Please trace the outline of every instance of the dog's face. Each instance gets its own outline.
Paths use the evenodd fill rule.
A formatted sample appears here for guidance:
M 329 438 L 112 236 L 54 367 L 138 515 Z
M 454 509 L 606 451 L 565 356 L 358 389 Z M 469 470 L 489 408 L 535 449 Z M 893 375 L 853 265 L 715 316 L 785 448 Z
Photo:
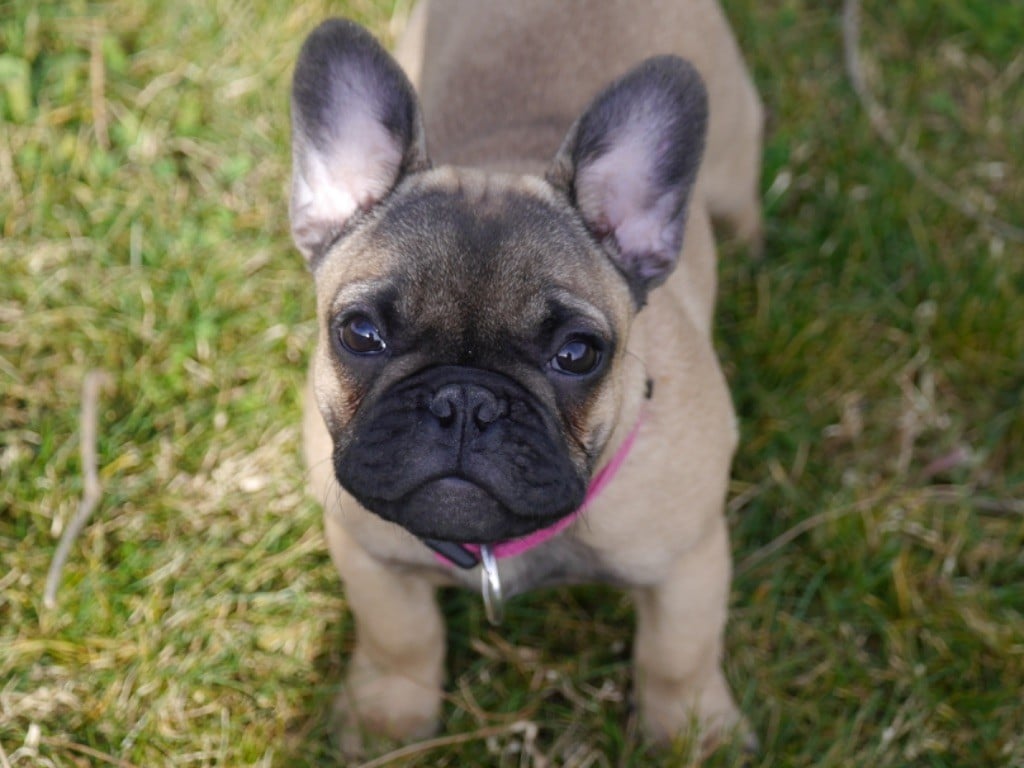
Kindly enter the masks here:
M 699 163 L 706 117 L 704 89 L 694 71 L 677 59 L 654 59 L 609 88 L 571 129 L 545 180 L 429 166 L 416 96 L 395 63 L 361 28 L 343 21 L 325 22 L 306 42 L 296 70 L 293 95 L 294 174 L 291 212 L 293 232 L 315 275 L 321 333 L 313 369 L 317 402 L 334 442 L 336 478 L 364 507 L 422 538 L 485 544 L 525 535 L 570 514 L 581 504 L 596 462 L 614 429 L 624 400 L 643 394 L 623 390 L 620 373 L 634 313 L 674 266 L 681 245 L 686 204 Z
M 633 304 L 627 285 L 566 205 L 543 183 L 440 168 L 411 177 L 360 226 L 332 249 L 320 281 L 322 338 L 317 360 L 320 403 L 335 444 L 336 477 L 364 506 L 422 537 L 484 543 L 526 534 L 574 511 L 582 502 L 591 469 L 613 423 L 616 396 L 614 370 Z

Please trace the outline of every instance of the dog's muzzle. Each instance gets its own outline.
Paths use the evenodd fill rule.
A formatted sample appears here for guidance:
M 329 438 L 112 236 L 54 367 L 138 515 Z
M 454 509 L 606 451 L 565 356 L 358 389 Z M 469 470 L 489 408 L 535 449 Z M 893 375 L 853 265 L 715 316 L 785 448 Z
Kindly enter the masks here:
M 423 539 L 488 544 L 525 536 L 570 514 L 582 503 L 586 490 L 586 473 L 571 462 L 560 422 L 530 391 L 505 374 L 464 366 L 440 366 L 419 371 L 395 384 L 376 400 L 363 406 L 353 420 L 351 439 L 335 447 L 334 464 L 338 481 L 368 509 Z

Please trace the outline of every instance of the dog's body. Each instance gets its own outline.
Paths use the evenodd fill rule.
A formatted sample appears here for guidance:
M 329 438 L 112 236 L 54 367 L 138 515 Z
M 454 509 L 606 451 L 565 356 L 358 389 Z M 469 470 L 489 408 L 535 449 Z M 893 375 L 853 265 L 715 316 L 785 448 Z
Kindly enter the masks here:
M 439 584 L 479 585 L 479 569 L 463 570 L 439 559 L 424 541 L 495 544 L 566 520 L 602 467 L 616 463 L 617 473 L 564 531 L 498 565 L 505 596 L 544 584 L 600 580 L 630 589 L 637 607 L 636 663 L 638 704 L 649 734 L 664 741 L 686 730 L 694 716 L 710 738 L 741 723 L 719 665 L 731 571 L 723 504 L 737 433 L 730 399 L 710 341 L 717 269 L 711 215 L 757 246 L 761 106 L 720 9 L 712 0 L 566 2 L 453 0 L 420 4 L 414 12 L 397 54 L 422 96 L 422 116 L 395 65 L 352 25 L 325 25 L 308 41 L 295 76 L 292 229 L 316 276 L 321 338 L 312 364 L 305 430 L 312 493 L 324 503 L 328 541 L 356 620 L 357 641 L 344 694 L 350 722 L 402 739 L 426 735 L 437 728 L 446 633 L 433 594 Z M 574 121 L 600 89 L 651 55 L 669 53 L 691 60 L 707 85 L 707 97 L 692 71 L 676 60 L 658 59 L 634 70 Z

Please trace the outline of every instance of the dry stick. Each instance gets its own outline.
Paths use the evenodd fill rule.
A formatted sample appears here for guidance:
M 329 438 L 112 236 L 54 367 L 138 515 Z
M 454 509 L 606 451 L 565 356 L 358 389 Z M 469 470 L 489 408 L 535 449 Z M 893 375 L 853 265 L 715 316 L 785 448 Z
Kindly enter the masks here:
M 8 759 L 8 757 L 3 747 L 1 742 L 0 744 L 0 768 L 11 768 L 11 765 Z
M 960 195 L 952 188 L 930 172 L 916 153 L 899 141 L 884 109 L 873 96 L 864 77 L 859 52 L 859 0 L 844 0 L 842 27 L 845 66 L 854 91 L 868 115 L 872 127 L 914 177 L 936 196 L 965 216 L 987 227 L 1000 237 L 1017 242 L 1024 242 L 1024 229 L 990 214 L 971 201 Z
M 105 67 L 102 48 L 103 36 L 103 25 L 97 21 L 91 28 L 89 70 L 90 90 L 93 124 L 97 142 L 102 149 L 106 150 L 110 148 L 107 113 L 105 97 Z
M 440 747 L 456 745 L 472 741 L 480 740 L 527 730 L 528 723 L 518 721 L 511 724 L 483 728 L 473 732 L 433 738 L 407 745 L 364 763 L 359 764 L 358 768 L 380 768 L 401 759 L 432 751 Z
M 101 496 L 101 489 L 97 469 L 97 453 L 96 449 L 99 391 L 106 377 L 102 371 L 92 370 L 87 373 L 83 381 L 80 417 L 80 448 L 84 487 L 77 515 L 62 535 L 48 573 L 43 600 L 45 608 L 52 609 L 56 604 L 56 593 L 60 583 L 63 568 L 73 543 L 89 520 Z
M 41 741 L 51 747 L 73 751 L 115 766 L 119 768 L 137 768 L 134 764 L 82 744 L 77 743 L 54 738 L 43 738 Z
M 736 575 L 742 575 L 765 559 L 783 549 L 800 536 L 824 524 L 834 521 L 851 514 L 860 512 L 878 505 L 894 494 L 892 490 L 883 490 L 876 494 L 846 506 L 824 511 L 799 522 L 762 547 L 754 551 L 736 565 L 734 571 Z M 925 499 L 940 502 L 964 501 L 973 505 L 980 511 L 998 515 L 1024 515 L 1024 503 L 1013 500 L 1006 500 L 975 496 L 952 487 L 937 487 L 922 490 L 922 494 Z
M 737 564 L 734 570 L 736 575 L 742 575 L 763 560 L 779 551 L 803 534 L 808 532 L 826 523 L 836 520 L 853 513 L 857 513 L 876 505 L 889 496 L 889 491 L 883 491 L 874 495 L 843 507 L 824 511 L 801 521 L 764 546 L 753 552 Z

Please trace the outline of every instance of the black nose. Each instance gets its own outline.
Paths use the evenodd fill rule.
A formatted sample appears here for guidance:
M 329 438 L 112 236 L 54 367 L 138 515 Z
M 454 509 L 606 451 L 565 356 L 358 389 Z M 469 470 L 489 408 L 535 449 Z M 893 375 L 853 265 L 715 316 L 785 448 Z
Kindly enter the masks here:
M 429 410 L 438 420 L 442 426 L 449 427 L 464 423 L 466 419 L 471 419 L 477 428 L 482 431 L 507 413 L 507 402 L 494 394 L 490 389 L 474 384 L 451 383 L 441 387 L 435 393 L 429 403 Z

